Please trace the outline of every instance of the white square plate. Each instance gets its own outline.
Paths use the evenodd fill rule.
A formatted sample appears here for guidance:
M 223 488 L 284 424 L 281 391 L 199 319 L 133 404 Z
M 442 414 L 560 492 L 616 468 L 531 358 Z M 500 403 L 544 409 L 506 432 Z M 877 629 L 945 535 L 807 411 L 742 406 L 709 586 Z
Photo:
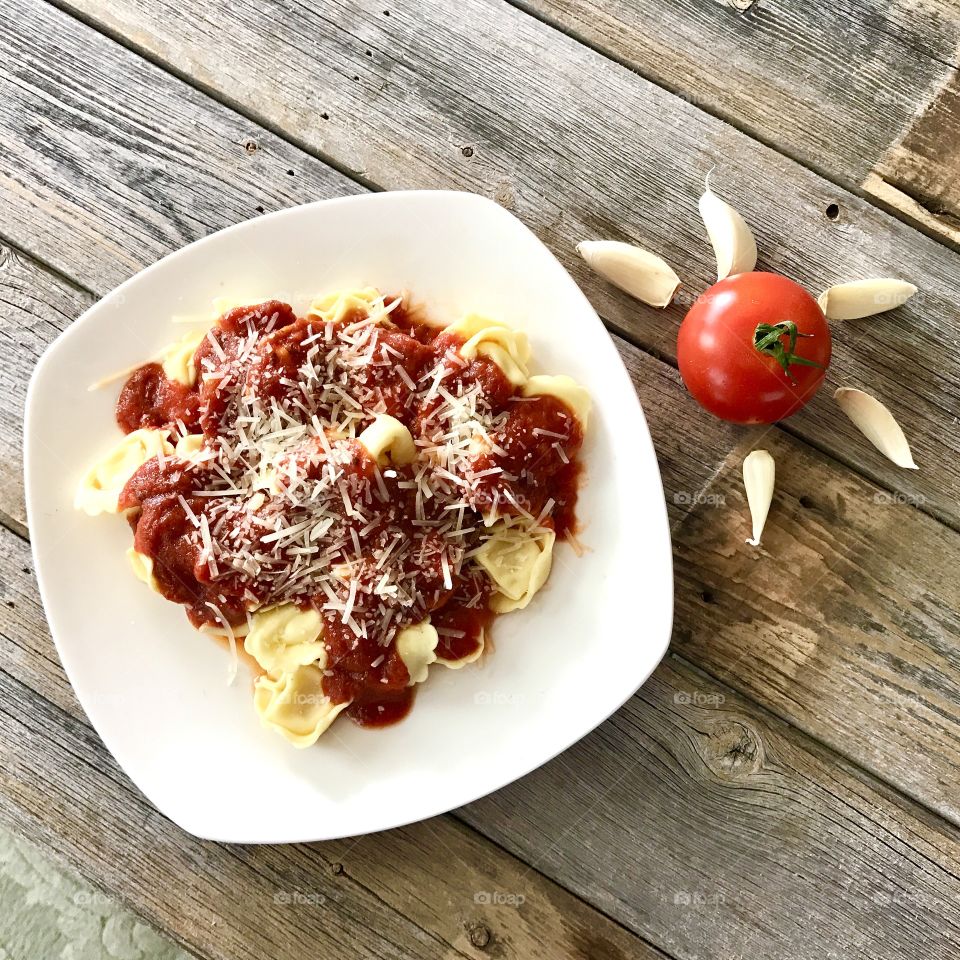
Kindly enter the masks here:
M 664 655 L 672 627 L 672 574 L 669 532 L 657 462 L 644 417 L 626 370 L 601 322 L 573 280 L 533 233 L 495 203 L 464 192 L 397 192 L 324 201 L 276 213 L 226 229 L 167 257 L 126 282 L 85 313 L 47 350 L 31 378 L 26 417 L 26 491 L 37 574 L 50 628 L 70 680 L 93 725 L 124 770 L 157 808 L 193 835 L 230 842 L 285 842 L 327 839 L 380 830 L 439 814 L 491 792 L 541 765 L 595 728 L 634 693 Z M 119 385 L 88 393 L 91 382 L 146 360 L 184 330 L 171 324 L 171 315 L 207 312 L 214 297 L 225 295 L 251 303 L 277 296 L 302 311 L 312 297 L 332 289 L 364 285 L 411 291 L 435 319 L 448 322 L 468 311 L 483 312 L 529 332 L 535 372 L 568 373 L 588 388 L 596 404 L 585 446 L 586 481 L 577 509 L 587 553 L 578 558 L 567 544 L 557 548 L 551 580 L 526 610 L 503 617 L 495 624 L 495 653 L 457 672 L 435 667 L 406 720 L 390 728 L 368 731 L 342 719 L 312 748 L 300 752 L 258 724 L 244 670 L 231 688 L 226 685 L 227 654 L 189 626 L 182 610 L 136 582 L 124 556 L 131 532 L 121 517 L 88 517 L 72 509 L 73 491 L 85 468 L 120 437 L 112 413 Z

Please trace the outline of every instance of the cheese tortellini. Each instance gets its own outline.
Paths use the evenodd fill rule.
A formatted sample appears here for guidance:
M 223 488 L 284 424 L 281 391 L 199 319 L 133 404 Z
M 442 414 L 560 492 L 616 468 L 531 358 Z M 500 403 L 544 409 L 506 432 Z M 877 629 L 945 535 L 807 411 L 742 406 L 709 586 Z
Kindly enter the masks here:
M 159 585 L 153 574 L 154 566 L 154 562 L 152 558 L 144 554 L 138 552 L 134 547 L 130 547 L 126 552 L 126 556 L 135 576 L 154 591 L 160 593 Z
M 469 314 L 446 328 L 446 332 L 455 334 L 466 339 L 459 351 L 462 357 L 470 361 L 479 355 L 487 358 L 498 365 L 513 387 L 521 387 L 528 379 L 527 364 L 530 358 L 530 345 L 525 333 L 513 329 L 503 323 L 474 314 Z
M 481 630 L 477 647 L 471 652 L 464 656 L 457 659 L 449 659 L 437 655 L 436 662 L 450 669 L 458 670 L 469 664 L 478 660 L 483 654 L 486 643 L 485 632 Z
M 358 313 L 364 316 L 376 316 L 378 320 L 387 315 L 387 305 L 382 294 L 376 288 L 365 288 L 337 292 L 315 299 L 311 304 L 308 314 L 319 317 L 323 322 L 337 323 Z
M 326 664 L 326 651 L 322 639 L 322 620 L 319 613 L 313 608 L 303 610 L 291 602 L 266 609 L 257 610 L 250 619 L 250 627 L 244 642 L 245 649 L 267 673 L 276 675 L 291 671 L 314 662 L 322 669 Z
M 591 406 L 591 399 L 588 391 L 570 377 L 563 375 L 537 375 L 529 378 L 523 386 L 522 391 L 523 395 L 529 397 L 543 395 L 553 396 L 560 400 L 573 412 L 580 424 L 582 431 L 586 432 Z
M 171 456 L 175 453 L 166 431 L 151 429 L 139 429 L 128 434 L 113 449 L 96 463 L 82 479 L 75 496 L 75 507 L 91 516 L 119 512 L 118 501 L 124 487 L 139 467 L 157 455 Z
M 322 638 L 323 625 L 319 613 L 312 608 L 304 610 L 293 604 L 281 605 L 254 613 L 244 643 L 245 649 L 267 673 L 256 681 L 254 697 L 255 708 L 264 726 L 277 731 L 298 748 L 313 744 L 349 703 L 332 704 L 323 692 L 323 673 L 327 658 Z M 395 640 L 397 652 L 407 669 L 411 686 L 426 680 L 429 666 L 436 661 L 437 633 L 428 620 L 400 630 Z
M 500 520 L 493 525 L 491 535 L 478 550 L 476 560 L 493 581 L 494 591 L 490 600 L 490 607 L 497 614 L 525 608 L 547 580 L 551 569 L 555 532 L 545 527 L 532 527 L 513 521 Z
M 169 346 L 163 353 L 161 362 L 164 373 L 169 379 L 176 381 L 185 386 L 193 386 L 197 379 L 197 371 L 194 355 L 197 349 L 206 336 L 206 330 L 195 330 L 187 333 L 177 342 Z
M 410 676 L 410 686 L 423 682 L 427 679 L 429 665 L 437 661 L 436 649 L 439 639 L 436 629 L 430 624 L 429 619 L 418 624 L 404 628 L 397 635 L 395 641 L 397 653 L 403 661 Z
M 260 723 L 299 748 L 311 747 L 352 702 L 333 703 L 324 686 L 336 697 L 354 695 L 357 722 L 371 703 L 396 698 L 406 707 L 414 691 L 395 688 L 425 683 L 434 664 L 456 670 L 478 660 L 493 640 L 481 627 L 495 615 L 525 608 L 549 578 L 556 536 L 549 517 L 556 498 L 572 509 L 568 494 L 550 488 L 552 473 L 536 468 L 537 457 L 553 445 L 566 463 L 578 453 L 581 436 L 550 404 L 512 404 L 524 398 L 554 396 L 586 430 L 592 404 L 587 391 L 568 376 L 529 375 L 531 348 L 526 334 L 480 314 L 469 314 L 446 327 L 407 329 L 426 322 L 404 307 L 392 315 L 401 301 L 370 287 L 336 292 L 313 301 L 304 322 L 338 326 L 337 331 L 310 331 L 337 382 L 337 394 L 301 373 L 301 385 L 313 403 L 302 421 L 285 415 L 280 430 L 243 391 L 235 401 L 237 417 L 220 416 L 223 427 L 203 435 L 210 419 L 205 390 L 190 395 L 191 407 L 164 430 L 140 429 L 130 433 L 84 475 L 74 505 L 89 514 L 119 513 L 119 496 L 136 470 L 154 457 L 170 457 L 179 472 L 169 502 L 195 525 L 169 524 L 190 548 L 226 560 L 211 577 L 224 576 L 222 594 L 205 579 L 189 612 L 202 631 L 228 640 L 235 663 L 242 653 L 255 674 L 253 700 Z M 362 485 L 374 476 L 387 499 L 385 476 L 350 458 L 327 486 L 339 483 L 335 509 L 325 500 L 328 490 L 312 469 L 326 438 L 354 437 L 398 489 L 416 489 L 416 519 L 412 518 L 414 497 L 401 496 L 381 511 Z M 200 375 L 195 358 L 212 322 L 241 303 L 220 299 L 209 316 L 180 317 L 196 325 L 156 357 L 169 380 L 196 389 Z M 174 593 L 160 548 L 150 557 L 131 546 L 126 555 L 135 576 L 157 593 Z M 390 397 L 379 371 L 362 371 L 369 364 L 397 369 L 409 389 L 404 406 L 390 405 L 410 426 L 383 412 Z M 270 563 L 256 564 L 252 591 L 225 576 L 239 570 L 236 557 L 258 556 L 261 550 L 272 550 Z M 512 494 L 512 482 L 541 487 L 543 510 L 537 523 Z M 421 568 L 434 563 L 443 570 L 443 591 L 419 580 Z M 257 429 L 241 430 L 242 446 L 221 433 L 247 418 Z M 469 491 L 450 493 L 427 474 L 431 468 Z M 414 542 L 422 533 L 423 546 L 415 564 L 412 550 L 382 546 Z M 328 523 L 340 523 L 340 494 L 347 508 L 343 528 L 327 536 Z M 344 423 L 339 396 L 358 397 Z M 237 485 L 228 489 L 206 482 L 216 472 Z M 478 357 L 497 366 L 513 389 L 508 390 L 486 361 L 467 369 Z M 510 458 L 534 464 L 526 471 L 503 466 Z M 502 515 L 508 498 L 522 517 Z M 135 544 L 157 543 L 140 528 Z M 261 521 L 278 525 L 272 536 L 263 536 Z M 390 640 L 378 632 L 405 623 Z M 216 623 L 201 609 L 208 594 Z M 145 509 L 137 520 L 152 522 L 154 510 Z M 303 515 L 309 520 L 284 528 L 284 522 Z M 351 392 L 354 367 L 362 388 Z M 239 531 L 240 547 L 223 531 Z M 406 342 L 397 331 L 411 332 L 415 340 Z M 482 476 L 504 475 L 481 485 Z M 479 608 L 489 591 L 488 610 Z
M 178 458 L 190 461 L 196 460 L 203 447 L 205 439 L 203 434 L 188 434 L 181 437 L 176 444 L 175 449 L 175 454 Z
M 350 702 L 334 703 L 323 692 L 323 671 L 315 664 L 307 664 L 273 678 L 267 674 L 256 681 L 254 692 L 254 706 L 263 726 L 280 734 L 295 747 L 304 748 L 313 745 Z
M 416 447 L 409 429 L 400 421 L 389 415 L 381 414 L 376 416 L 373 423 L 361 432 L 357 439 L 377 462 L 381 468 L 390 464 L 396 466 L 406 466 L 416 458 Z

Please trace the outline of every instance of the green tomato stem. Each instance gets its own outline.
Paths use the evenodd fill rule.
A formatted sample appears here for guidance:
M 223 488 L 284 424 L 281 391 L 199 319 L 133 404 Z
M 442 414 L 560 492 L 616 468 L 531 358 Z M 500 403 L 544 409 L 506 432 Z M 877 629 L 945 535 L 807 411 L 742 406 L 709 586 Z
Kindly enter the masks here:
M 798 331 L 796 323 L 789 321 L 782 321 L 776 324 L 761 323 L 756 328 L 754 335 L 754 346 L 758 351 L 775 359 L 787 376 L 791 376 L 790 365 L 808 366 L 823 369 L 821 364 L 797 355 L 794 351 L 799 337 L 812 337 L 814 334 L 803 334 Z M 783 341 L 785 335 L 789 341 L 786 347 Z

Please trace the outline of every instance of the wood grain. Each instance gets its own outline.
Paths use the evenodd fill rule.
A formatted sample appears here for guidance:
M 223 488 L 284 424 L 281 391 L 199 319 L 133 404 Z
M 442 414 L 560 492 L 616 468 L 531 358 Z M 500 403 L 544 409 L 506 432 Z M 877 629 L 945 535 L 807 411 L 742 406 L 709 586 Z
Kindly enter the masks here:
M 0 657 L 0 813 L 20 829 L 60 850 L 76 867 L 204 958 L 323 956 L 561 958 L 652 959 L 661 955 L 544 878 L 543 870 L 673 956 L 725 960 L 740 953 L 805 960 L 855 956 L 926 958 L 960 945 L 960 882 L 953 872 L 960 853 L 960 832 L 901 798 L 677 659 L 669 660 L 616 716 L 567 753 L 537 772 L 460 813 L 476 830 L 522 854 L 528 867 L 448 817 L 352 841 L 285 847 L 238 847 L 194 840 L 171 825 L 134 790 L 84 722 L 56 660 L 35 594 L 27 546 L 11 533 L 0 529 Z
M 678 388 L 676 374 L 644 357 L 637 350 L 622 349 L 649 415 L 662 462 L 668 502 L 676 521 L 700 500 L 711 495 L 706 485 L 731 450 L 742 449 L 729 455 L 729 465 L 734 477 L 742 450 L 752 441 L 750 436 L 700 416 Z M 887 679 L 876 679 L 877 696 L 864 700 L 859 710 L 851 712 L 842 696 L 831 703 L 818 703 L 818 713 L 825 721 L 813 724 L 811 716 L 787 707 L 777 689 L 768 690 L 758 681 L 749 689 L 763 701 L 775 704 L 783 714 L 804 724 L 805 728 L 847 752 L 863 742 L 863 749 L 853 753 L 872 769 L 945 810 L 954 811 L 952 803 L 944 804 L 944 788 L 936 783 L 942 777 L 934 762 L 915 772 L 904 770 L 896 750 L 880 750 L 871 738 L 839 739 L 834 731 L 871 724 L 883 731 L 891 721 L 887 715 L 887 694 L 882 692 Z M 836 627 L 837 644 L 841 646 L 850 638 L 858 636 L 862 611 L 854 609 Z M 904 716 L 894 742 L 922 742 L 926 733 L 909 713 Z M 720 583 L 722 578 L 708 567 L 700 570 L 701 559 L 692 554 L 686 564 L 688 585 L 708 577 Z M 725 535 L 742 523 L 740 512 L 699 510 L 714 522 L 722 521 Z M 956 762 L 951 728 L 947 723 L 940 732 L 950 767 Z M 765 633 L 759 629 L 740 642 L 763 651 L 768 641 Z M 783 601 L 784 590 L 771 580 L 766 601 L 773 608 Z M 691 589 L 686 599 L 691 613 L 690 630 L 695 629 L 699 591 Z M 781 646 L 769 655 L 789 657 L 794 639 L 786 632 L 781 638 Z M 805 617 L 817 619 L 816 595 L 812 595 L 803 611 Z M 843 473 L 830 468 L 836 483 L 842 482 Z M 704 662 L 719 670 L 715 661 L 704 657 Z M 677 424 L 695 425 L 678 431 Z M 819 479 L 812 489 L 821 488 Z M 880 549 L 889 548 L 881 540 Z M 93 275 L 97 283 L 106 283 Z
M 440 957 L 595 958 L 654 960 L 663 955 L 449 816 L 357 840 L 282 847 L 221 845 L 192 838 L 158 814 L 128 781 L 90 729 L 64 675 L 46 629 L 32 576 L 28 545 L 9 531 L 0 530 L 0 789 L 0 814 L 16 828 L 64 855 L 93 882 L 99 884 L 203 958 L 283 960 L 307 955 L 385 958 Z
M 95 298 L 86 291 L 51 274 L 30 258 L 23 257 L 14 249 L 0 243 L 0 391 L 4 399 L 0 407 L 0 511 L 21 535 L 26 533 L 26 516 L 23 493 L 23 471 L 22 440 L 24 405 L 30 373 L 45 348 L 69 323 L 92 304 Z
M 450 187 L 472 189 L 496 198 L 526 221 L 572 270 L 611 326 L 656 355 L 672 359 L 683 302 L 663 313 L 644 307 L 589 275 L 572 250 L 580 238 L 606 237 L 636 240 L 667 256 L 687 282 L 683 303 L 710 282 L 713 261 L 695 208 L 705 172 L 718 163 L 713 185 L 739 205 L 759 235 L 762 266 L 791 275 L 815 290 L 855 277 L 894 274 L 913 280 L 923 292 L 902 310 L 866 322 L 839 324 L 829 385 L 789 428 L 850 466 L 960 529 L 960 434 L 941 427 L 959 414 L 960 376 L 955 350 L 960 263 L 952 252 L 681 99 L 503 2 L 414 0 L 374 6 L 358 0 L 331 0 L 321 6 L 237 2 L 229 5 L 123 0 L 106 5 L 87 0 L 71 0 L 70 7 L 243 112 L 359 178 L 382 187 Z M 13 155 L 26 154 L 24 169 L 6 170 L 6 235 L 37 253 L 100 292 L 171 244 L 249 215 L 252 198 L 271 191 L 272 202 L 290 202 L 346 186 L 317 161 L 266 136 L 270 157 L 251 160 L 241 149 L 243 123 L 110 43 L 34 0 L 12 0 L 16 14 L 0 24 L 0 35 L 10 52 L 0 118 Z M 922 469 L 917 473 L 897 470 L 864 441 L 833 403 L 831 388 L 841 384 L 865 387 L 898 412 Z M 43 139 L 23 137 L 19 115 L 35 116 L 61 132 Z M 117 88 L 148 88 L 151 96 L 136 100 L 136 116 Z M 88 129 L 106 139 L 93 170 L 81 159 L 97 142 Z M 65 230 L 77 211 L 104 209 L 108 212 Z M 60 59 L 39 55 L 44 45 L 66 51 Z M 139 207 L 146 199 L 152 227 L 145 231 Z M 836 223 L 824 215 L 833 202 L 841 209 Z M 179 136 L 195 141 L 199 143 L 177 152 Z M 74 78 L 69 93 L 61 82 L 64 69 Z M 249 69 L 268 55 L 272 69 Z M 190 122 L 189 111 L 199 109 L 203 123 Z M 717 15 L 737 15 L 711 3 Z M 275 167 L 274 151 L 288 159 Z
M 929 104 L 940 86 L 956 84 L 957 47 L 960 36 L 960 9 L 949 0 L 869 0 L 859 3 L 825 3 L 809 0 L 780 4 L 699 0 L 678 5 L 642 0 L 517 0 L 518 5 L 626 64 L 656 82 L 850 190 L 870 192 L 865 178 Z M 960 120 L 951 112 L 937 131 L 949 142 L 960 135 Z M 938 203 L 924 197 L 923 209 L 936 211 Z
M 929 214 L 952 240 L 960 224 L 960 188 L 957 183 L 960 164 L 960 75 L 953 70 L 940 89 L 932 96 L 920 115 L 874 167 L 873 173 L 891 188 Z
M 960 761 L 960 631 L 960 536 L 909 504 L 820 457 L 807 446 L 779 433 L 770 433 L 762 442 L 776 460 L 777 491 L 760 550 L 746 545 L 748 511 L 739 470 L 723 471 L 709 488 L 702 508 L 690 511 L 674 531 L 677 608 L 673 647 L 707 671 L 750 695 L 868 769 L 879 771 L 897 787 L 956 822 L 960 822 L 960 803 L 953 785 Z
M 806 960 L 954 956 L 960 943 L 960 926 L 952 908 L 960 837 L 955 829 L 882 788 L 832 754 L 798 740 L 796 731 L 768 717 L 677 659 L 668 659 L 634 698 L 606 724 L 548 766 L 462 811 L 468 822 L 574 890 L 676 956 L 713 960 L 748 957 Z M 942 913 L 945 896 L 952 906 Z

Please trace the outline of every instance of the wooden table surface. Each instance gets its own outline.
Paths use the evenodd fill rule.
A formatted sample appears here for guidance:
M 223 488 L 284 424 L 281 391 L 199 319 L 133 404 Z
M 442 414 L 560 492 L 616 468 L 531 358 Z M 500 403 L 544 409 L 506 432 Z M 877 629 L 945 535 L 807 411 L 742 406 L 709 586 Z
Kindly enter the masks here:
M 960 440 L 960 303 L 960 116 L 957 68 L 960 4 L 953 0 L 337 0 L 6 0 L 0 24 L 0 445 L 0 817 L 45 844 L 201 958 L 406 957 L 535 958 L 950 958 L 960 951 Z M 566 753 L 521 781 L 448 816 L 362 839 L 291 847 L 233 847 L 193 840 L 152 810 L 107 754 L 73 697 L 46 630 L 31 565 L 21 483 L 21 411 L 31 366 L 54 335 L 117 283 L 181 245 L 241 220 L 298 203 L 371 190 L 426 187 L 469 189 L 497 199 L 539 234 L 583 286 L 613 334 L 636 385 L 657 445 L 675 542 L 676 622 L 671 652 L 649 682 L 612 719 Z M 921 291 L 902 311 L 837 326 L 827 389 L 800 415 L 772 430 L 734 428 L 707 417 L 686 395 L 675 368 L 675 334 L 684 309 L 649 310 L 591 275 L 573 251 L 579 239 L 626 238 L 663 253 L 694 291 L 709 284 L 713 264 L 694 202 L 711 167 L 715 185 L 735 200 L 757 232 L 762 264 L 818 289 L 848 279 L 890 274 L 914 281 Z M 911 440 L 920 471 L 901 472 L 866 443 L 830 399 L 838 384 L 866 387 L 893 408 Z M 761 550 L 748 549 L 740 461 L 761 439 L 777 460 L 778 489 Z

